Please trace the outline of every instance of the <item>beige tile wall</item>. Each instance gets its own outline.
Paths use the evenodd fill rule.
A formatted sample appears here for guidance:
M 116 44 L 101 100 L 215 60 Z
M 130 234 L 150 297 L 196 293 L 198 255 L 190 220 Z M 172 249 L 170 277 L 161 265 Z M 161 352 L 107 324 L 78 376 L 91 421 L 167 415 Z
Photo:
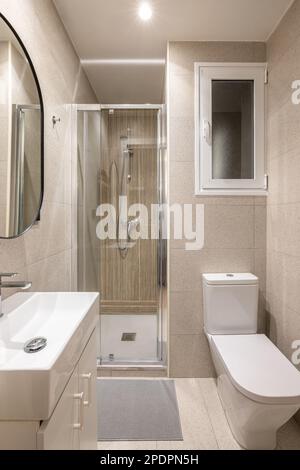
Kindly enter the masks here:
M 293 80 L 300 79 L 300 63 L 298 59 L 300 54 L 300 1 L 296 0 L 267 44 L 267 54 L 269 66 L 268 105 L 268 170 L 270 181 L 270 191 L 267 203 L 267 303 L 269 331 L 272 339 L 290 360 L 293 352 L 292 345 L 293 340 L 300 340 L 300 187 L 300 106 L 293 105 L 291 98 L 292 92 L 291 85 Z
M 32 59 L 41 85 L 45 107 L 45 196 L 40 223 L 23 236 L 13 241 L 0 240 L 0 271 L 18 271 L 21 278 L 27 278 L 33 281 L 33 291 L 70 290 L 71 238 L 71 209 L 70 120 L 70 111 L 66 105 L 72 103 L 97 103 L 96 98 L 80 66 L 79 60 L 59 18 L 51 0 L 0 0 L 0 10 L 12 24 L 25 44 Z M 51 121 L 53 115 L 60 116 L 61 122 L 54 130 Z
M 249 62 L 266 62 L 266 48 L 264 43 L 170 42 L 168 54 L 168 83 L 169 93 L 168 100 L 169 122 L 169 181 L 170 203 L 203 203 L 205 207 L 205 245 L 203 251 L 193 252 L 184 251 L 184 241 L 171 241 L 169 249 L 169 267 L 170 275 L 169 290 L 170 302 L 169 323 L 170 337 L 169 356 L 170 375 L 174 377 L 213 377 L 214 372 L 206 339 L 203 332 L 202 287 L 202 272 L 241 271 L 252 271 L 261 278 L 260 330 L 264 331 L 265 262 L 266 239 L 266 215 L 265 198 L 243 197 L 194 197 L 194 62 L 208 61 Z

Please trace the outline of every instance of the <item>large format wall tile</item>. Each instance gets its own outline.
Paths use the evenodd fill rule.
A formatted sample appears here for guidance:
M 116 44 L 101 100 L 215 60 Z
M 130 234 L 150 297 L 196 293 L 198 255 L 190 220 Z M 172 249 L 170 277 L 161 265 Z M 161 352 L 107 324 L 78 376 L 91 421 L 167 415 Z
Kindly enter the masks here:
M 269 205 L 288 203 L 300 203 L 300 187 L 299 183 L 300 165 L 300 160 L 299 156 L 300 150 L 300 146 L 295 145 L 293 149 L 285 154 L 283 158 L 279 156 L 268 161 L 268 172 L 270 176 L 269 183 L 269 194 L 268 201 Z
M 175 161 L 182 162 L 190 162 L 194 163 L 194 152 L 195 148 L 194 137 L 194 119 L 193 115 L 188 117 L 175 117 L 170 119 L 171 138 L 170 141 L 170 159 Z
M 24 235 L 26 256 L 27 263 L 30 264 L 62 251 L 67 250 L 71 248 L 71 206 L 62 204 L 47 204 L 45 201 L 41 213 L 41 218 L 44 222 L 39 225 L 33 226 L 31 230 Z
M 172 312 L 172 318 L 170 334 L 172 335 L 189 334 L 194 335 L 203 333 L 203 324 L 202 303 L 203 299 L 202 290 L 201 287 L 198 292 L 194 292 L 191 294 L 184 292 L 172 292 L 170 308 Z
M 269 301 L 271 301 L 273 296 L 281 299 L 291 310 L 300 311 L 300 292 L 299 288 L 300 284 L 300 256 L 293 256 L 270 249 L 267 254 L 267 296 Z
M 255 248 L 258 249 L 262 249 L 266 250 L 266 205 L 258 205 L 254 207 L 255 221 Z
M 284 253 L 293 256 L 299 256 L 300 252 L 300 203 L 282 204 L 275 205 L 271 204 L 268 206 L 267 237 L 268 250 L 272 249 L 278 252 Z
M 15 240 L 0 240 L 0 271 L 18 271 L 22 277 L 33 281 L 32 291 L 71 290 L 70 252 L 71 244 L 71 156 L 70 103 L 97 103 L 96 98 L 82 69 L 76 53 L 51 0 L 23 0 L 22 2 L 14 0 L 0 0 L 0 10 L 12 24 L 22 39 L 33 61 L 41 86 L 45 108 L 45 196 L 40 222 L 22 236 Z M 62 119 L 53 130 L 52 118 L 53 114 Z M 14 293 L 5 291 L 5 295 Z
M 275 62 L 280 64 L 280 60 L 283 55 L 292 48 L 295 42 L 300 35 L 299 23 L 300 7 L 300 2 L 296 0 L 283 19 L 281 23 L 270 38 L 267 44 L 268 55 L 267 59 Z
M 171 113 L 170 118 L 183 118 L 190 119 L 193 117 L 194 109 L 194 73 L 190 73 L 185 75 L 174 75 L 171 80 L 170 86 L 171 102 Z
M 205 217 L 204 235 L 205 239 L 204 248 L 200 251 L 185 251 L 185 240 L 176 240 L 172 239 L 174 222 L 171 217 L 170 265 L 170 281 L 169 285 L 170 299 L 169 321 L 171 334 L 170 349 L 170 371 L 173 376 L 190 377 L 194 376 L 203 377 L 214 374 L 209 351 L 203 329 L 202 274 L 206 272 L 257 272 L 261 282 L 260 307 L 259 318 L 260 329 L 264 331 L 265 268 L 264 270 L 266 226 L 265 198 L 247 197 L 195 197 L 195 165 L 194 161 L 195 143 L 194 100 L 195 85 L 194 80 L 194 62 L 222 62 L 266 62 L 266 47 L 265 43 L 171 42 L 168 47 L 169 123 L 169 195 L 171 204 L 192 204 L 195 209 L 195 204 L 203 204 Z
M 205 207 L 205 248 L 230 249 L 241 249 L 254 248 L 254 206 L 219 206 L 211 205 Z
M 175 75 L 182 75 L 194 72 L 194 62 L 246 62 L 265 62 L 266 58 L 266 46 L 264 43 L 254 42 L 216 42 L 171 42 L 170 46 L 169 69 L 171 77 Z
M 64 251 L 37 262 L 27 267 L 28 277 L 33 283 L 35 291 L 56 292 L 67 292 L 71 290 L 70 274 L 71 268 L 71 250 L 64 250 Z
M 299 79 L 300 68 L 298 59 L 300 52 L 300 1 L 296 0 L 278 27 L 269 40 L 267 46 L 267 56 L 269 67 L 268 106 L 268 170 L 270 185 L 270 193 L 268 198 L 267 217 L 267 281 L 266 288 L 268 329 L 271 338 L 291 361 L 293 352 L 292 343 L 296 340 L 300 340 L 300 295 L 299 291 L 300 281 L 300 191 L 299 187 L 300 173 L 300 106 L 292 104 L 292 82 Z
M 170 363 L 170 376 L 183 378 L 186 377 L 213 377 L 215 374 L 214 368 L 212 363 L 207 338 L 203 335 L 170 335 L 170 348 L 172 356 Z

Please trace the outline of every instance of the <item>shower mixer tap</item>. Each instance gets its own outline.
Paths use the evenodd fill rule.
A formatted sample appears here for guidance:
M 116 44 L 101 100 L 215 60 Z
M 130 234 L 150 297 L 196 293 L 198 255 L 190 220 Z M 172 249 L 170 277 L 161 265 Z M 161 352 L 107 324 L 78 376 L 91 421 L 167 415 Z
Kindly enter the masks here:
M 137 229 L 138 225 L 140 225 L 140 217 L 138 217 L 133 219 L 128 222 L 128 226 L 127 230 L 128 234 L 128 239 L 131 240 L 132 240 L 132 236 L 131 236 L 133 231 Z

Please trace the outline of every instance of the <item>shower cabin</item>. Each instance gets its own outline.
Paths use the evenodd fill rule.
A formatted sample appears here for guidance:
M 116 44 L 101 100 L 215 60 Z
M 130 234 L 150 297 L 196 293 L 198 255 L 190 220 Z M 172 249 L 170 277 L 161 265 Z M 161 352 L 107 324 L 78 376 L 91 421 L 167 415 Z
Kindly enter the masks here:
M 163 209 L 166 201 L 165 172 L 166 167 L 165 118 L 164 106 L 152 105 L 73 105 L 73 167 L 72 171 L 73 187 L 73 224 L 72 274 L 73 290 L 100 292 L 100 312 L 98 365 L 105 367 L 156 366 L 160 367 L 166 365 L 167 352 L 166 287 L 166 233 L 167 218 Z M 99 236 L 99 222 L 108 215 L 106 207 L 112 207 L 114 231 L 108 229 L 109 235 Z

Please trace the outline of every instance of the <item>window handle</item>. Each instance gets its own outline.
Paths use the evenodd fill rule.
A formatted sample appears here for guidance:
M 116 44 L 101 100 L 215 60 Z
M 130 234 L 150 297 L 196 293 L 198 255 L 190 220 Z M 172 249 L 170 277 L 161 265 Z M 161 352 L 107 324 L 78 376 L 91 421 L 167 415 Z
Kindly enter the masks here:
M 204 119 L 203 122 L 203 137 L 205 141 L 209 144 L 211 143 L 211 125 L 209 121 Z

